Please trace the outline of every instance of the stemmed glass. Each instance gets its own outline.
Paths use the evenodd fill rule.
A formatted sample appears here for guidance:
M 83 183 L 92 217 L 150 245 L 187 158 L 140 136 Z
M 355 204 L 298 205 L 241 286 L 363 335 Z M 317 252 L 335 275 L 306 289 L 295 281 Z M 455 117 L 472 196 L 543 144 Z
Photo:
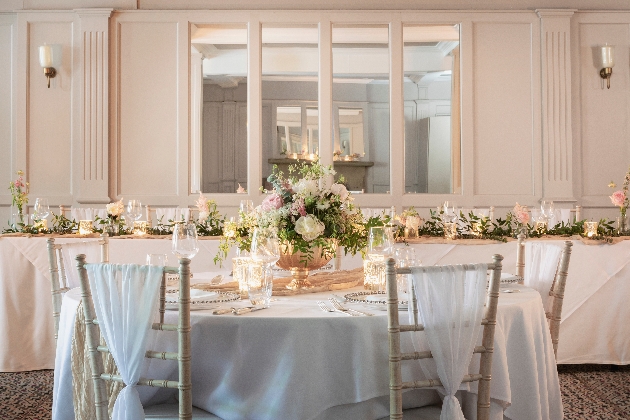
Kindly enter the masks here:
M 455 202 L 453 201 L 445 201 L 442 207 L 442 209 L 443 213 L 442 218 L 444 222 L 456 222 L 458 217 L 457 206 Z
M 279 260 L 280 256 L 280 250 L 279 241 L 276 232 L 270 229 L 266 229 L 256 228 L 253 233 L 251 245 L 251 257 L 254 263 L 249 267 L 248 274 L 247 285 L 250 302 L 255 306 L 269 307 L 273 284 L 273 274 L 271 266 Z
M 192 258 L 197 254 L 199 250 L 196 227 L 194 223 L 176 223 L 173 229 L 172 240 L 172 252 L 179 258 Z
M 141 202 L 137 200 L 129 200 L 127 207 L 127 214 L 132 221 L 136 221 L 137 220 L 142 216 L 142 209 Z
M 34 209 L 34 216 L 37 221 L 44 219 L 50 214 L 50 210 L 47 198 L 37 198 L 35 202 Z
M 546 220 L 548 223 L 554 216 L 554 205 L 553 201 L 549 200 L 544 200 L 544 198 L 541 202 L 541 213 L 542 215 Z

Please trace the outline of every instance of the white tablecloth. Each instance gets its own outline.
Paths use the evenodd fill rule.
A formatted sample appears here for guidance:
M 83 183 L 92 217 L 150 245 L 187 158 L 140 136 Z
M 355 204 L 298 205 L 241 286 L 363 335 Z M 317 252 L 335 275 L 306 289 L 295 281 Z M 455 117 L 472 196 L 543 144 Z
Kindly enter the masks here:
M 316 305 L 316 300 L 325 300 L 331 294 L 322 293 L 278 298 L 270 309 L 240 316 L 226 315 L 214 316 L 208 311 L 192 311 L 193 404 L 227 419 L 376 419 L 388 414 L 389 377 L 388 372 L 387 316 L 385 311 L 371 310 L 373 317 L 349 317 L 342 314 L 323 313 Z M 506 407 L 505 416 L 511 419 L 533 420 L 542 419 L 556 420 L 563 417 L 559 385 L 550 337 L 539 294 L 531 289 L 521 287 L 521 293 L 501 293 L 497 321 L 491 392 L 495 409 L 499 414 Z M 80 298 L 78 288 L 64 296 L 55 373 L 53 420 L 73 419 L 70 359 L 72 335 L 75 312 Z M 176 364 L 168 361 L 151 360 L 145 376 L 151 378 L 176 377 Z M 172 333 L 155 332 L 155 350 L 176 351 L 176 336 Z M 172 392 L 140 386 L 142 402 L 148 404 L 156 403 Z M 422 391 L 412 403 L 422 405 L 433 398 L 433 392 Z M 407 338 L 403 343 L 403 351 L 414 351 Z M 405 375 L 412 371 L 414 362 L 405 362 Z M 167 321 L 174 322 L 176 313 L 168 310 Z M 473 364 L 478 370 L 478 356 Z
M 607 363 L 630 364 L 630 323 L 617 321 L 630 319 L 630 308 L 625 297 L 630 296 L 630 240 L 613 245 L 585 245 L 579 241 L 574 242 L 561 325 L 558 363 Z M 6 338 L 0 342 L 0 371 L 18 371 L 54 368 L 54 341 L 49 277 L 45 238 L 0 237 L 0 336 Z M 515 272 L 516 242 L 482 245 L 446 244 L 413 244 L 424 265 L 489 261 L 493 252 L 504 255 L 504 272 Z M 115 239 L 110 239 L 110 261 L 120 263 L 143 263 L 147 253 L 167 253 L 170 257 L 170 241 L 165 239 Z M 200 241 L 201 250 L 191 263 L 193 272 L 219 271 L 212 261 L 218 246 L 218 240 Z M 360 257 L 343 257 L 342 268 L 347 269 L 361 266 Z M 72 241 L 64 238 L 58 241 Z

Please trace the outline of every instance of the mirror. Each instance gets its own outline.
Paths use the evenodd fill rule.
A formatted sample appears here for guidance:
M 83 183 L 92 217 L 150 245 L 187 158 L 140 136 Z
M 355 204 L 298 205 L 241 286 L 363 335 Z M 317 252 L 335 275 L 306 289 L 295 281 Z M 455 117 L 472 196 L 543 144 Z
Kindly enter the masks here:
M 404 103 L 405 125 L 405 193 L 461 194 L 461 158 L 459 65 L 459 25 L 403 25 L 404 57 Z
M 389 34 L 388 25 L 336 25 L 332 27 L 333 77 L 333 137 L 334 167 L 337 172 L 343 174 L 346 181 L 346 187 L 356 193 L 388 193 L 390 189 L 389 84 Z
M 201 130 L 200 135 L 201 153 L 201 191 L 205 193 L 235 193 L 239 185 L 247 189 L 247 60 L 247 27 L 244 23 L 235 25 L 191 25 L 191 49 L 193 54 L 202 54 L 202 68 L 203 86 L 201 98 L 202 104 Z

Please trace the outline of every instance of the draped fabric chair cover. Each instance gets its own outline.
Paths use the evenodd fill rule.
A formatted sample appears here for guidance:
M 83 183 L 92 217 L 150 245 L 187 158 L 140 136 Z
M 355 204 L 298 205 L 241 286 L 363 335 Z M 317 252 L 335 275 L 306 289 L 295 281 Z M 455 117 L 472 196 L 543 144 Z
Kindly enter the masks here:
M 141 420 L 145 418 L 144 411 L 135 385 L 140 377 L 147 345 L 147 341 L 152 321 L 157 309 L 163 267 L 153 266 L 94 264 L 86 264 L 95 308 L 101 331 L 126 386 L 119 394 L 114 405 L 112 420 Z
M 562 250 L 559 246 L 547 243 L 528 241 L 525 245 L 525 259 L 524 284 L 536 290 L 540 293 L 545 311 L 548 313 L 552 310 L 553 299 L 550 299 L 550 293 L 560 258 Z
M 170 220 L 174 221 L 189 220 L 190 214 L 190 208 L 155 208 L 156 216 L 156 221 L 158 222 L 160 221 L 165 224 Z
M 467 271 L 461 266 L 430 267 L 421 272 L 412 267 L 414 288 L 419 312 L 424 328 L 424 332 L 430 348 L 438 375 L 443 385 L 446 396 L 443 401 L 440 420 L 464 420 L 462 409 L 455 395 L 462 382 L 472 358 L 474 349 L 480 335 L 486 289 L 487 264 L 475 264 L 475 269 Z M 414 332 L 413 337 L 414 345 L 421 346 L 423 332 Z M 431 360 L 421 360 L 421 364 L 432 364 Z
M 97 240 L 90 241 L 67 243 L 62 244 L 62 253 L 65 275 L 65 280 L 66 284 L 60 284 L 61 288 L 66 287 L 69 289 L 81 286 L 77 271 L 75 267 L 76 263 L 75 257 L 79 254 L 86 254 L 86 262 L 93 263 L 102 262 L 101 253 L 101 243 Z M 61 276 L 60 282 L 63 282 L 63 276 Z
M 107 218 L 107 209 L 81 208 L 77 208 L 73 207 L 71 210 L 71 219 L 77 222 L 81 220 L 95 220 L 96 216 L 102 219 Z

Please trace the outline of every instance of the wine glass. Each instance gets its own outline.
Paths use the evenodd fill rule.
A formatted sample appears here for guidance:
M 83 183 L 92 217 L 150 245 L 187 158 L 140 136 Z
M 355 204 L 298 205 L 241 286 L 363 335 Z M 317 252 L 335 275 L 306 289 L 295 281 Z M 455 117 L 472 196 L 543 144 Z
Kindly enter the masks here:
M 197 253 L 199 249 L 197 235 L 196 225 L 193 223 L 176 223 L 173 229 L 172 240 L 172 252 L 179 258 L 193 258 Z
M 45 218 L 50 214 L 50 210 L 48 202 L 48 199 L 44 198 L 36 198 L 35 204 L 34 207 L 34 215 L 36 220 L 46 219 Z
M 142 209 L 141 202 L 137 200 L 129 200 L 127 207 L 127 213 L 129 217 L 133 221 L 135 221 L 139 219 L 142 215 Z
M 266 229 L 256 228 L 253 233 L 251 245 L 251 257 L 253 260 L 263 264 L 266 266 L 270 266 L 279 260 L 280 255 L 279 242 L 276 232 L 270 229 Z
M 458 217 L 457 206 L 455 202 L 453 201 L 445 201 L 442 207 L 443 215 L 443 221 L 446 222 L 456 222 Z
M 547 220 L 548 221 L 554 217 L 554 205 L 553 201 L 543 199 L 541 202 L 541 213 Z

